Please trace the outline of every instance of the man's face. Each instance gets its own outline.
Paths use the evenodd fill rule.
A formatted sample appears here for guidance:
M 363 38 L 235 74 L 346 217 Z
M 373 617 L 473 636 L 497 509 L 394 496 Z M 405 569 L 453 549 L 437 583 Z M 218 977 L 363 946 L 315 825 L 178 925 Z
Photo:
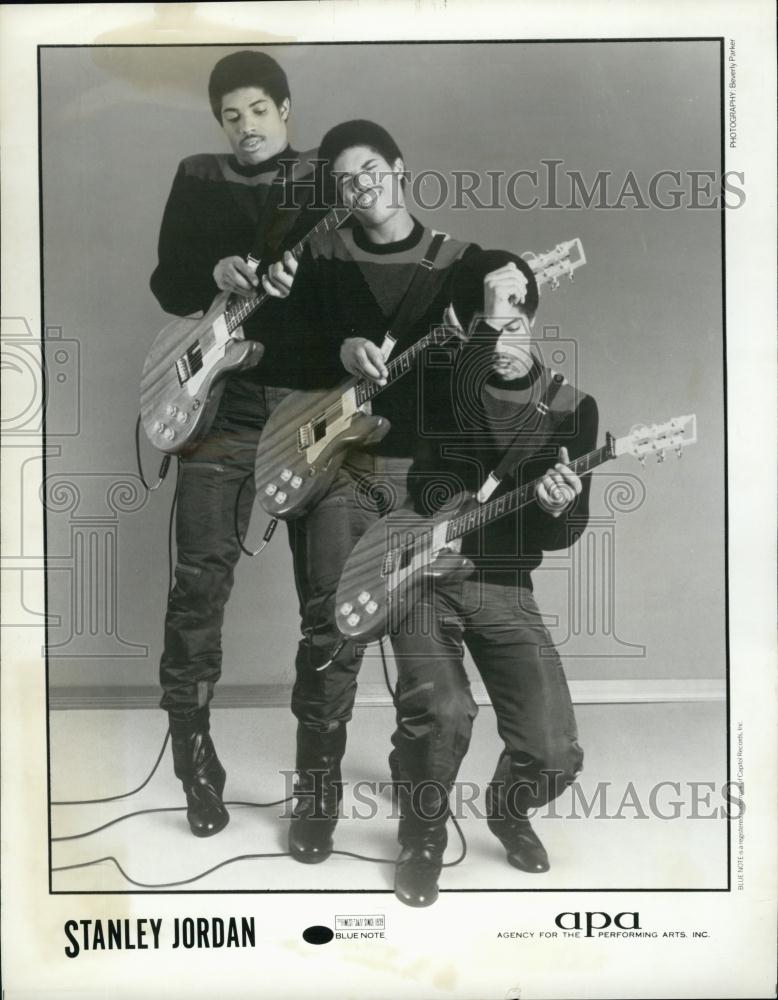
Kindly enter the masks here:
M 289 102 L 286 98 L 279 107 L 262 88 L 254 87 L 239 88 L 224 95 L 221 104 L 221 123 L 238 162 L 246 166 L 258 164 L 281 152 L 288 144 L 286 120 L 289 112 Z
M 392 217 L 405 206 L 401 182 L 404 166 L 400 158 L 390 165 L 379 153 L 367 146 L 354 146 L 345 150 L 337 156 L 333 165 L 333 171 L 336 177 L 339 195 L 345 205 L 353 210 L 356 218 L 366 228 L 377 227 Z
M 526 315 L 517 309 L 516 317 L 503 328 L 496 340 L 491 358 L 491 369 L 498 378 L 508 381 L 525 375 L 532 365 L 531 344 L 531 324 Z

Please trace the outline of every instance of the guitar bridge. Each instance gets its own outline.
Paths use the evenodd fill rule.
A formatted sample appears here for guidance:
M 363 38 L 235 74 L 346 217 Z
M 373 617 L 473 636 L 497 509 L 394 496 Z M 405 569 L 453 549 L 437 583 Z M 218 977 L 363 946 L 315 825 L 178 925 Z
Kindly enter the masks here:
M 318 443 L 326 434 L 327 428 L 327 421 L 325 416 L 315 421 L 310 422 L 301 426 L 298 430 L 298 449 L 302 452 L 314 444 Z
M 194 375 L 203 368 L 203 364 L 202 351 L 199 342 L 196 342 L 181 356 L 176 360 L 175 365 L 177 376 L 181 387 Z

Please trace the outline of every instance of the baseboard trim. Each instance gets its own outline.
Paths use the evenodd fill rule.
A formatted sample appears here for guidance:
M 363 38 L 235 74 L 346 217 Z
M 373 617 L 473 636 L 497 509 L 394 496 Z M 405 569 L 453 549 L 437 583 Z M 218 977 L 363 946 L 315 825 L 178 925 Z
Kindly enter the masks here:
M 571 681 L 569 685 L 574 704 L 613 704 L 679 702 L 719 702 L 725 700 L 725 685 L 722 679 L 660 679 L 620 680 L 587 680 Z M 54 710 L 77 710 L 92 709 L 113 710 L 157 708 L 160 697 L 159 689 L 150 686 L 116 687 L 95 686 L 63 687 L 52 686 L 49 693 L 49 705 Z M 290 704 L 291 685 L 228 685 L 218 685 L 213 708 L 257 708 L 286 707 Z M 385 686 L 380 681 L 360 684 L 356 701 L 357 706 L 390 707 L 392 702 Z M 471 685 L 474 697 L 478 705 L 489 705 L 489 700 L 482 682 Z

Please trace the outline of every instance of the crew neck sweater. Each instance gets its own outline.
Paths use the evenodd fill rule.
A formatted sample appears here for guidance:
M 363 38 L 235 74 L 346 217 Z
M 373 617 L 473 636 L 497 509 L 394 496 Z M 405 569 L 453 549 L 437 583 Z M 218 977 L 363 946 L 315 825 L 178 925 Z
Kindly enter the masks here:
M 219 290 L 213 279 L 213 268 L 220 259 L 235 255 L 245 258 L 249 252 L 259 250 L 267 264 L 279 258 L 283 249 L 293 246 L 327 211 L 315 201 L 315 150 L 301 153 L 288 146 L 282 152 L 258 165 L 243 166 L 230 153 L 199 154 L 185 158 L 178 166 L 163 214 L 158 243 L 158 262 L 150 281 L 151 290 L 165 311 L 181 317 L 207 311 Z M 282 200 L 291 207 L 279 206 L 275 212 L 264 247 L 255 247 L 258 225 L 273 182 L 282 168 L 284 178 L 289 178 L 290 194 Z M 286 386 L 297 369 L 297 360 L 280 353 L 276 357 L 277 368 L 273 370 L 264 358 L 261 365 L 263 384 Z M 260 367 L 230 377 L 256 381 Z
M 422 259 L 428 251 L 434 233 L 416 220 L 408 237 L 390 244 L 372 244 L 358 225 L 314 236 L 302 254 L 290 295 L 243 325 L 247 336 L 261 340 L 272 370 L 278 352 L 293 350 L 300 362 L 294 385 L 303 389 L 329 388 L 350 378 L 340 362 L 340 348 L 345 338 L 364 337 L 380 347 Z M 444 311 L 451 298 L 451 285 L 458 265 L 478 249 L 474 245 L 446 237 L 403 330 L 391 329 L 397 340 L 390 361 L 443 322 Z M 419 380 L 427 362 L 424 353 L 412 370 L 372 399 L 372 412 L 386 417 L 392 425 L 389 434 L 374 449 L 379 455 L 410 456 L 418 426 Z
M 553 373 L 536 361 L 524 377 L 505 381 L 492 374 L 483 377 L 484 358 L 475 365 L 468 345 L 458 350 L 447 370 L 438 370 L 425 387 L 434 405 L 434 422 L 416 441 L 409 479 L 410 498 L 418 513 L 431 514 L 450 506 L 456 493 L 474 494 L 517 441 L 521 445 L 514 464 L 492 497 L 537 480 L 559 460 L 559 447 L 565 445 L 572 460 L 596 448 L 598 417 L 596 400 L 565 382 L 551 404 L 552 416 L 544 419 L 536 405 L 545 400 Z M 462 537 L 462 552 L 472 560 L 484 580 L 532 588 L 531 573 L 540 565 L 544 552 L 563 549 L 575 543 L 585 529 L 589 514 L 590 477 L 582 478 L 582 492 L 566 513 L 555 519 L 534 500 L 530 504 Z

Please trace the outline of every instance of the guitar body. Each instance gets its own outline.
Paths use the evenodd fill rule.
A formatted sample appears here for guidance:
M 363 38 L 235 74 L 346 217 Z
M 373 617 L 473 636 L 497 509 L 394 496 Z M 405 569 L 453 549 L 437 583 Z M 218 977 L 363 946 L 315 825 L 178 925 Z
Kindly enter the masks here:
M 258 291 L 243 298 L 224 291 L 218 295 L 202 319 L 183 318 L 172 321 L 158 335 L 145 361 L 141 383 L 141 418 L 144 429 L 152 444 L 163 452 L 178 453 L 190 450 L 200 441 L 209 428 L 224 387 L 224 379 L 227 375 L 257 365 L 265 350 L 261 343 L 244 340 L 241 325 L 270 298 L 266 291 Z M 336 206 L 288 251 L 297 261 L 313 234 L 334 230 L 350 216 L 350 209 Z
M 141 379 L 140 408 L 143 428 L 152 445 L 161 451 L 174 454 L 191 450 L 208 432 L 224 388 L 224 380 L 229 374 L 257 365 L 265 349 L 261 343 L 230 337 L 224 328 L 224 310 L 230 294 L 225 292 L 217 296 L 207 313 L 201 318 L 178 318 L 166 325 L 156 337 L 146 358 Z
M 336 597 L 336 623 L 341 633 L 348 638 L 367 643 L 395 630 L 400 626 L 430 581 L 469 576 L 474 570 L 472 562 L 454 549 L 446 546 L 445 537 L 449 516 L 426 517 L 404 509 L 389 514 L 372 525 L 355 546 L 343 570 Z
M 431 517 L 425 517 L 404 509 L 397 510 L 374 523 L 357 543 L 344 567 L 336 596 L 336 623 L 342 635 L 360 642 L 370 642 L 398 629 L 431 580 L 470 575 L 474 568 L 472 562 L 459 554 L 463 536 L 527 505 L 535 500 L 541 477 L 479 504 L 476 495 L 461 494 L 455 501 L 456 513 L 441 512 Z M 648 455 L 663 461 L 666 452 L 671 451 L 680 457 L 683 449 L 697 441 L 696 418 L 694 414 L 675 417 L 663 424 L 637 425 L 627 436 L 617 439 L 607 432 L 605 446 L 570 461 L 570 470 L 580 477 L 605 462 L 627 453 L 644 461 Z
M 255 465 L 255 480 L 258 500 L 265 511 L 272 516 L 287 520 L 303 516 L 328 492 L 349 449 L 368 446 L 380 442 L 390 429 L 389 421 L 343 403 L 344 388 L 342 384 L 334 389 L 292 393 L 274 410 L 261 435 Z

